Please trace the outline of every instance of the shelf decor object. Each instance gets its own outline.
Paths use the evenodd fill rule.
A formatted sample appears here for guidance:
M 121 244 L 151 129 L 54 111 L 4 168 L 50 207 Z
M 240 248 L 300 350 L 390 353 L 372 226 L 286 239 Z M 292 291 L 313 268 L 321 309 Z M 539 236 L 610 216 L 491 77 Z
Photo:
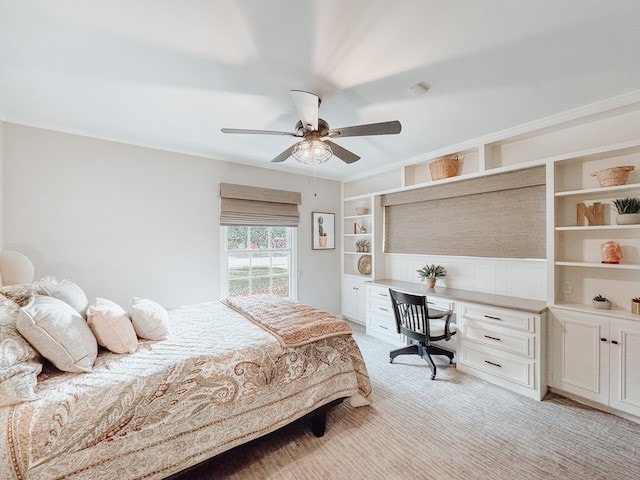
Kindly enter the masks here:
M 585 226 L 585 218 L 586 220 L 586 226 L 592 226 L 603 225 L 604 221 L 604 212 L 602 203 L 596 202 L 589 206 L 584 203 L 577 203 L 577 226 Z
M 633 314 L 640 315 L 640 297 L 636 297 L 631 299 L 631 311 Z
M 628 179 L 630 172 L 634 170 L 635 166 L 618 166 L 597 171 L 592 173 L 591 176 L 595 176 L 599 183 L 600 187 L 616 186 L 621 185 L 625 185 Z
M 616 219 L 616 224 L 623 225 L 640 224 L 640 198 L 636 197 L 628 197 L 614 200 L 613 203 L 617 210 L 618 216 Z
M 359 259 L 357 263 L 357 268 L 360 274 L 366 276 L 371 275 L 372 269 L 371 255 L 362 255 Z
M 429 168 L 432 180 L 438 180 L 452 177 L 458 175 L 459 167 L 459 158 L 457 155 L 452 157 L 440 159 L 429 163 Z
M 593 298 L 592 302 L 593 306 L 597 309 L 607 310 L 611 310 L 612 305 L 610 301 L 605 297 L 601 296 L 603 295 L 598 294 L 597 296 Z
M 602 255 L 602 264 L 619 264 L 622 259 L 622 250 L 620 246 L 617 242 L 613 241 L 607 241 L 601 245 Z
M 358 215 L 367 215 L 369 212 L 369 208 L 365 207 L 357 207 L 355 208 L 357 216 Z

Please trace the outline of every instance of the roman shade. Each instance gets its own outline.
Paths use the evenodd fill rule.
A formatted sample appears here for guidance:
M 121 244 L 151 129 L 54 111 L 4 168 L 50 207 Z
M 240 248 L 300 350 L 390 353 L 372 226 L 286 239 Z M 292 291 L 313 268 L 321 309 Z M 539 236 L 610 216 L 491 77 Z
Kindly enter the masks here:
M 224 183 L 220 183 L 220 225 L 227 226 L 239 225 L 262 226 L 282 226 L 297 227 L 299 223 L 299 213 L 298 206 L 301 202 L 301 193 L 288 191 Z
M 385 218 L 385 253 L 396 253 L 438 255 L 542 259 L 546 258 L 546 190 L 545 166 L 521 170 L 388 194 L 381 197 Z

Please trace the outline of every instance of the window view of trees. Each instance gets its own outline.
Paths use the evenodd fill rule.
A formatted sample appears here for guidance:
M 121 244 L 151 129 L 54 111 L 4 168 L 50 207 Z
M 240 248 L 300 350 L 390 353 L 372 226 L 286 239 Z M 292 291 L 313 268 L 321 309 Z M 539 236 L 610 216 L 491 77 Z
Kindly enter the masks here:
M 228 288 L 230 296 L 262 294 L 271 294 L 288 297 L 290 293 L 291 246 L 291 227 L 265 227 L 231 226 L 226 228 L 226 244 L 228 259 Z

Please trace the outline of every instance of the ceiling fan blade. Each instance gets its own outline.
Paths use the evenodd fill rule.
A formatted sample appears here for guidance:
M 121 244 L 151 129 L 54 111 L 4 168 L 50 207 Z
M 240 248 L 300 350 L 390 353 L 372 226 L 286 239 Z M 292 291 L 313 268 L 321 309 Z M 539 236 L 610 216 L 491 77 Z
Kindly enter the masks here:
M 296 137 L 300 136 L 298 133 L 288 132 L 265 130 L 238 129 L 230 128 L 222 128 L 221 131 L 222 133 L 241 134 L 258 134 L 275 135 L 296 136 Z
M 320 100 L 318 96 L 309 92 L 298 90 L 291 90 L 290 92 L 300 119 L 305 130 L 314 131 L 318 129 L 318 111 L 320 103 Z
M 335 143 L 329 140 L 324 140 L 324 142 L 330 146 L 334 155 L 336 156 L 346 163 L 349 164 L 353 163 L 360 159 L 360 157 L 346 149 Z
M 272 160 L 270 161 L 273 163 L 277 163 L 282 162 L 289 158 L 291 155 L 296 144 L 294 144 L 281 153 Z
M 365 136 L 395 134 L 401 133 L 401 122 L 397 121 L 393 121 L 353 126 L 333 129 L 329 130 L 329 137 L 342 137 Z

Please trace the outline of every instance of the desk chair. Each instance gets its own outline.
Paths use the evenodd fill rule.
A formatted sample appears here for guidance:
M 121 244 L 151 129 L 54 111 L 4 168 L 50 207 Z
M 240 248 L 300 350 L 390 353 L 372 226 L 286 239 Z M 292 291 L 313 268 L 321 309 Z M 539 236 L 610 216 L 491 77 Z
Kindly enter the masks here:
M 442 340 L 448 341 L 456 333 L 455 325 L 450 323 L 454 313 L 450 310 L 446 311 L 429 308 L 426 296 L 419 296 L 399 292 L 389 289 L 398 332 L 417 342 L 407 346 L 390 352 L 390 363 L 393 363 L 394 358 L 400 355 L 417 354 L 428 362 L 432 373 L 431 380 L 435 379 L 436 373 L 436 367 L 430 355 L 446 355 L 453 364 L 454 353 L 432 344 L 431 342 Z

